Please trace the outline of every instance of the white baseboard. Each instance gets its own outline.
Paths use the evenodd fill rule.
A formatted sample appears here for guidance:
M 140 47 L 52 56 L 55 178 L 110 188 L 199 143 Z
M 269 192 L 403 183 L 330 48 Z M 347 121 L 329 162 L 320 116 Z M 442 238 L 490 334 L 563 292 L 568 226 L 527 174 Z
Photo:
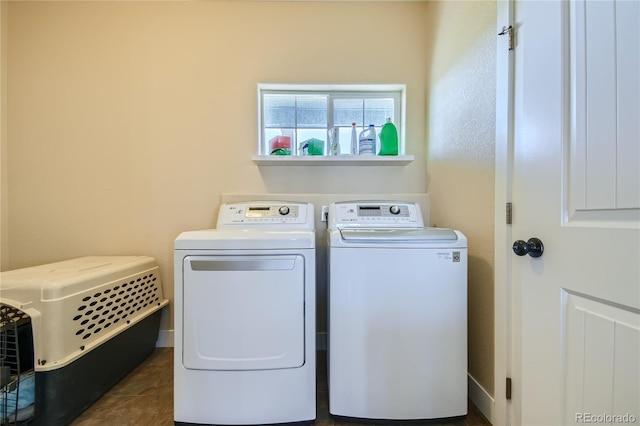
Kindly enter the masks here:
M 174 345 L 174 330 L 160 330 L 158 334 L 158 338 L 156 342 L 156 347 L 173 347 Z
M 469 398 L 489 422 L 493 423 L 493 415 L 495 404 L 495 399 L 468 373 L 468 392 Z

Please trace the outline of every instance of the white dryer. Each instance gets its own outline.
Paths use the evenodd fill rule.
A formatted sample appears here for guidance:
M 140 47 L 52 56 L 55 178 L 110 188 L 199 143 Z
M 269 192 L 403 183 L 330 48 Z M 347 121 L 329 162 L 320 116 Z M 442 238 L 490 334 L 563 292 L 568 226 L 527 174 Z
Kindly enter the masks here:
M 184 232 L 175 239 L 175 290 L 174 419 L 176 423 L 234 425 L 311 422 L 316 418 L 315 304 L 315 247 L 314 210 L 312 204 L 285 202 L 252 202 L 221 205 L 216 229 Z
M 459 417 L 467 414 L 467 240 L 460 231 L 424 227 L 419 204 L 403 202 L 342 202 L 330 204 L 328 242 L 328 358 L 329 410 L 332 415 L 368 419 L 391 420 L 411 420 Z

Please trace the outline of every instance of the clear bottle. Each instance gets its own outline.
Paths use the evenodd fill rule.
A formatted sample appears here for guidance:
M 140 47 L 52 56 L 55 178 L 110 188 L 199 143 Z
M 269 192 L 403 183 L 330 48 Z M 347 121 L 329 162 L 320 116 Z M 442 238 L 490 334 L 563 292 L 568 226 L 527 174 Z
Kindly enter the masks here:
M 358 155 L 358 136 L 356 128 L 356 123 L 352 122 L 351 142 L 350 149 L 350 154 L 353 155 Z
M 396 126 L 391 122 L 391 118 L 387 118 L 386 122 L 383 126 L 380 133 L 380 150 L 379 155 L 398 155 L 398 136 Z
M 339 140 L 339 127 L 334 127 L 328 130 L 328 140 L 330 144 L 329 154 L 335 156 L 340 155 L 341 150 Z
M 359 138 L 359 155 L 376 155 L 376 133 L 374 124 L 370 124 L 369 127 L 361 132 Z

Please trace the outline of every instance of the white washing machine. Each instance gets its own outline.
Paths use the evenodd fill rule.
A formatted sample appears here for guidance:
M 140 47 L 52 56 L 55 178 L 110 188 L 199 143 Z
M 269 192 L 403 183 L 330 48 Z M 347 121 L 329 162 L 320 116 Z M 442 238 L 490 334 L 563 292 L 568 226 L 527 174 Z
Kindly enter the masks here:
M 460 231 L 424 227 L 419 204 L 403 202 L 339 202 L 329 206 L 328 260 L 328 356 L 329 410 L 332 415 L 366 419 L 399 420 L 439 419 L 467 415 L 467 240 Z
M 312 422 L 316 418 L 315 304 L 315 247 L 314 210 L 312 204 L 285 202 L 253 202 L 221 205 L 216 229 L 184 232 L 175 241 L 175 292 L 174 419 L 176 423 L 234 425 Z

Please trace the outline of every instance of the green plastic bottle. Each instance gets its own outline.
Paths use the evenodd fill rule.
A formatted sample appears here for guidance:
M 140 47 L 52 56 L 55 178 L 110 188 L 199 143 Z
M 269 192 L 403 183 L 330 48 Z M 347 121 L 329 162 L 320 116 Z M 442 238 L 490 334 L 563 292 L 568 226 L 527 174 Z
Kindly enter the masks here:
M 387 118 L 386 122 L 383 126 L 380 133 L 380 139 L 381 145 L 379 155 L 398 155 L 398 134 L 395 125 L 391 122 L 391 118 Z

